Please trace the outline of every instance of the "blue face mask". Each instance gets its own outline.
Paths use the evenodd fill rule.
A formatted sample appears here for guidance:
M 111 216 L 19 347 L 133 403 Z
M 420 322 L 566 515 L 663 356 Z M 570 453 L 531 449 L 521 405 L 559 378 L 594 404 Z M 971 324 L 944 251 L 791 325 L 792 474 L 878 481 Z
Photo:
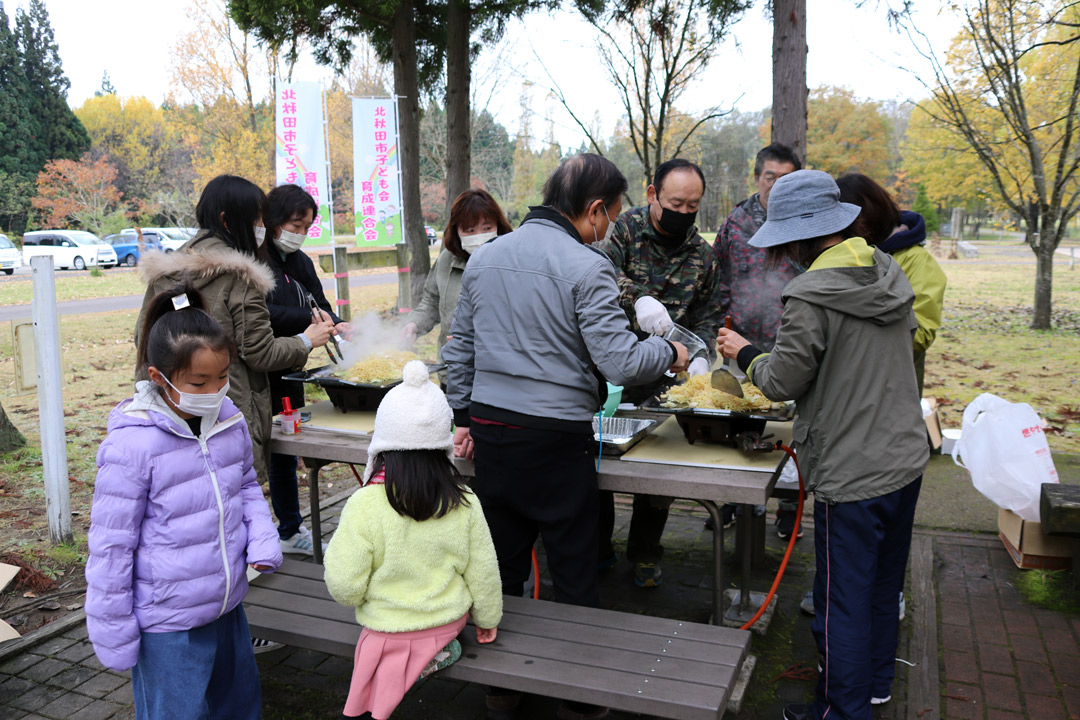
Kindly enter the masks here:
M 796 271 L 801 274 L 807 272 L 808 267 L 797 262 L 789 258 L 789 262 Z

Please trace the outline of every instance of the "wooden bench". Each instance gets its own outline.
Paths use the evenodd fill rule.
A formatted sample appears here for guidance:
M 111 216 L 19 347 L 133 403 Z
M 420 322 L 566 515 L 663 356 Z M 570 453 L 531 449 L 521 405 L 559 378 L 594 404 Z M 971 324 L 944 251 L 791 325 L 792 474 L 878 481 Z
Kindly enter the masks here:
M 1080 537 L 1080 486 L 1054 483 L 1044 483 L 1041 487 L 1040 510 L 1040 517 L 1042 529 L 1045 534 L 1072 537 Z
M 471 627 L 462 633 L 463 658 L 438 674 L 445 677 L 562 699 L 598 704 L 619 710 L 681 720 L 715 720 L 722 715 L 750 644 L 750 632 L 702 624 L 506 596 L 497 642 L 484 646 L 478 645 Z M 323 567 L 312 563 L 287 559 L 279 572 L 255 578 L 244 604 L 253 636 L 352 659 L 361 629 L 355 621 L 354 610 L 334 603 L 323 581 Z

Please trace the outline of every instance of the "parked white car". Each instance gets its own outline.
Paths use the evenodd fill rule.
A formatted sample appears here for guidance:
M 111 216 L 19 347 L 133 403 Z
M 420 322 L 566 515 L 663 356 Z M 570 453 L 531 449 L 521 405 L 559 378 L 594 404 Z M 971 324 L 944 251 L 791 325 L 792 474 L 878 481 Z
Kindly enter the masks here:
M 62 269 L 72 268 L 78 270 L 83 270 L 90 266 L 109 268 L 116 266 L 118 261 L 114 248 L 94 234 L 86 231 L 64 230 L 45 230 L 24 233 L 22 257 L 24 264 L 29 265 L 31 257 L 39 255 L 53 255 L 55 266 Z
M 7 235 L 0 233 L 0 268 L 6 275 L 12 275 L 22 264 L 22 254 Z

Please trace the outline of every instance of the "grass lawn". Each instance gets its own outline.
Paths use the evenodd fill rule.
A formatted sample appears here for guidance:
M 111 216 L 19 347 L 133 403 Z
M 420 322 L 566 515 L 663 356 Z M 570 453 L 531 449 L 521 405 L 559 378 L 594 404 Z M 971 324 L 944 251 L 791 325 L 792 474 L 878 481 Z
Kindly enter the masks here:
M 978 260 L 941 261 L 949 280 L 943 327 L 927 358 L 927 395 L 938 398 L 944 427 L 959 427 L 963 407 L 981 392 L 993 392 L 1011 401 L 1029 402 L 1049 422 L 1049 446 L 1056 452 L 1080 453 L 1080 271 L 1068 271 L 1066 256 L 1055 263 L 1055 330 L 1040 332 L 1029 330 L 1034 278 L 1034 259 L 1016 252 L 1016 242 L 981 245 Z M 132 335 L 136 314 L 135 310 L 84 316 L 65 316 L 60 320 L 71 498 L 76 544 L 69 548 L 49 548 L 41 472 L 36 394 L 16 396 L 10 333 L 0 333 L 0 402 L 28 439 L 27 447 L 0 456 L 0 521 L 7 531 L 0 539 L 0 554 L 14 552 L 57 579 L 82 563 L 96 468 L 95 456 L 112 408 L 131 393 L 134 351 Z M 71 287 L 66 299 L 95 297 L 95 289 L 105 288 L 113 295 L 142 293 L 137 273 L 105 273 L 103 278 L 59 276 L 58 288 Z M 394 284 L 351 288 L 354 307 L 392 318 L 397 289 Z M 332 466 L 320 475 L 326 493 L 354 481 L 348 467 Z M 434 357 L 433 333 L 418 348 L 424 357 Z M 0 302 L 10 302 L 7 285 L 23 283 L 0 283 Z M 325 365 L 325 353 L 315 351 L 311 363 Z
M 98 275 L 90 274 L 94 271 L 82 272 L 57 270 L 55 274 L 56 293 L 58 302 L 103 298 L 142 294 L 146 288 L 138 270 L 118 269 L 100 270 Z M 32 279 L 30 275 L 20 275 L 0 283 L 0 307 L 28 304 L 32 302 L 33 294 Z

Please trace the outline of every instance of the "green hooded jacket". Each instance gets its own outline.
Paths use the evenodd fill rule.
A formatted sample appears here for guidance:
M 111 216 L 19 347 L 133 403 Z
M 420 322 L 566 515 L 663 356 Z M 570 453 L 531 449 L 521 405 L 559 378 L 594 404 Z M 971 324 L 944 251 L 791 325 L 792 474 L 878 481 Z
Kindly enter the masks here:
M 748 374 L 765 395 L 774 401 L 795 400 L 799 412 L 793 426 L 794 446 L 807 489 L 814 492 L 817 500 L 829 503 L 859 501 L 881 496 L 901 488 L 921 476 L 930 456 L 912 358 L 912 337 L 917 325 L 912 308 L 914 293 L 902 269 L 890 256 L 867 245 L 862 238 L 853 238 L 823 251 L 807 272 L 791 280 L 783 291 L 784 309 L 775 347 L 771 353 L 758 355 L 748 366 Z

